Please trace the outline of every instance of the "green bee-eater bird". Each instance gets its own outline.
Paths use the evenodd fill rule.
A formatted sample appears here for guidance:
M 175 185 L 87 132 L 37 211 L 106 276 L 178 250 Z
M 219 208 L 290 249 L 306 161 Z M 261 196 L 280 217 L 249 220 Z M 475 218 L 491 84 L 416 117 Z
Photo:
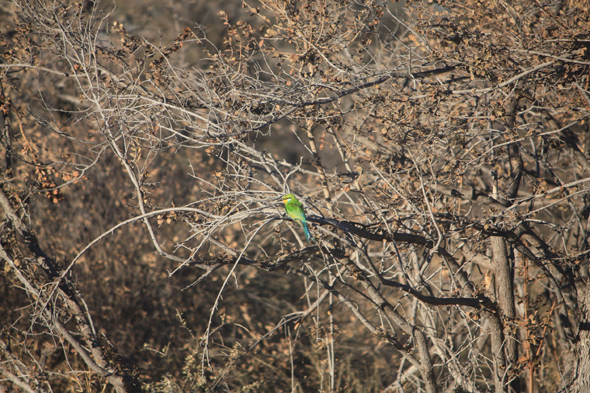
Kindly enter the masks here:
M 307 226 L 307 220 L 304 212 L 302 203 L 292 194 L 288 194 L 283 197 L 282 200 L 285 206 L 285 210 L 289 217 L 294 220 L 300 222 L 304 230 L 305 236 L 307 241 L 310 242 L 311 235 Z

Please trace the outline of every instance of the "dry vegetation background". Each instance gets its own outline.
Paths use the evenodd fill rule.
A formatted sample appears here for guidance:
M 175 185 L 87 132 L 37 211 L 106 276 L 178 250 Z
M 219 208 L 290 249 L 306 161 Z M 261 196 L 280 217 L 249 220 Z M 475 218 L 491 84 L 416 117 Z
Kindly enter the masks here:
M 126 1 L 17 0 L 0 2 L 1 55 L 0 66 L 1 185 L 0 272 L 0 392 L 546 392 L 590 392 L 590 290 L 588 286 L 590 211 L 590 4 L 586 1 L 423 1 L 391 2 L 362 0 Z M 315 241 L 307 244 L 300 228 L 285 216 L 279 198 L 290 191 L 304 202 Z

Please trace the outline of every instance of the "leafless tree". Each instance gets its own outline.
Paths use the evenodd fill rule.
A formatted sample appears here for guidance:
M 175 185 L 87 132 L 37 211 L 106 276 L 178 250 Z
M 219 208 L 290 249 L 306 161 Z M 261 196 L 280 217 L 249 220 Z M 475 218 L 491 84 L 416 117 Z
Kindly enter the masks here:
M 4 214 L 0 249 L 6 293 L 0 309 L 5 320 L 0 337 L 0 385 L 28 391 L 212 391 L 585 392 L 590 386 L 589 324 L 590 136 L 590 4 L 586 1 L 467 1 L 413 2 L 278 0 L 244 1 L 240 10 L 220 11 L 217 19 L 185 27 L 167 44 L 135 33 L 119 20 L 114 4 L 36 0 L 12 0 L 3 27 L 2 104 L 4 165 L 0 201 Z M 304 202 L 314 240 L 307 244 L 299 227 L 284 214 L 279 197 L 291 192 Z M 171 349 L 168 328 L 156 315 L 175 320 L 184 335 Z M 138 296 L 149 312 L 124 307 L 117 297 Z M 119 335 L 125 320 L 142 321 Z

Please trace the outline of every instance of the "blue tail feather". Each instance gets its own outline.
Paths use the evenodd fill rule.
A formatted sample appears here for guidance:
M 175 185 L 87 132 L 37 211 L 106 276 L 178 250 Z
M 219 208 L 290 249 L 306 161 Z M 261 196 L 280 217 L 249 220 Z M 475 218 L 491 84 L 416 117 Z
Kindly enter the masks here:
M 303 227 L 307 242 L 309 242 L 312 237 L 308 228 L 306 221 L 301 221 L 301 222 L 303 225 Z

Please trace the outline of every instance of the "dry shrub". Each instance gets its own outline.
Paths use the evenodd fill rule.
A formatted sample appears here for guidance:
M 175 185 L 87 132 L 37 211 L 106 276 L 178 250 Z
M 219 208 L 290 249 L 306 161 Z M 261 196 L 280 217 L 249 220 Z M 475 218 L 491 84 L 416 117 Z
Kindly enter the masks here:
M 590 384 L 588 275 L 590 63 L 590 15 L 588 2 L 549 2 L 409 1 L 405 4 L 370 1 L 262 1 L 213 5 L 208 2 L 156 4 L 144 1 L 116 8 L 110 3 L 16 0 L 2 7 L 1 117 L 3 162 L 0 200 L 5 216 L 0 235 L 2 274 L 0 289 L 0 388 L 28 391 L 291 392 L 583 391 Z M 285 215 L 279 198 L 293 192 L 304 202 L 314 241 L 306 244 L 300 227 Z

